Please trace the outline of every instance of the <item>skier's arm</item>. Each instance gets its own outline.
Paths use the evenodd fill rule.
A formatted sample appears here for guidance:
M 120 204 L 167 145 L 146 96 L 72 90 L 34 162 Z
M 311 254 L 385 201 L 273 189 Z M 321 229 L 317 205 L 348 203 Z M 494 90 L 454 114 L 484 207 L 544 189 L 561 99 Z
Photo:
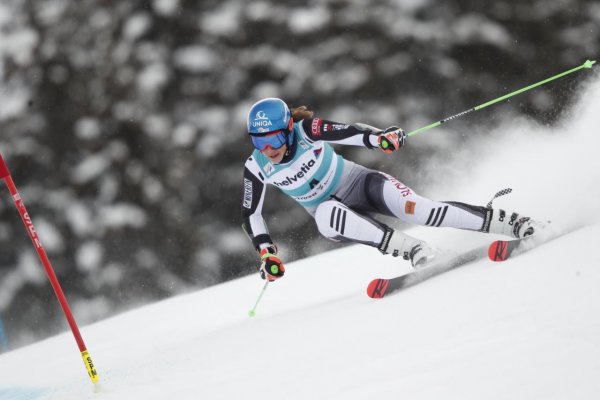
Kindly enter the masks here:
M 243 222 L 242 227 L 251 240 L 255 249 L 260 252 L 262 248 L 271 247 L 275 248 L 269 233 L 265 222 L 261 214 L 266 190 L 266 186 L 263 176 L 257 164 L 250 157 L 246 163 L 244 173 L 244 192 L 241 211 Z
M 380 148 L 385 152 L 390 152 L 396 150 L 403 145 L 406 138 L 404 131 L 396 127 L 392 127 L 382 130 L 366 124 L 356 123 L 348 125 L 322 119 L 318 118 L 310 118 L 302 121 L 301 126 L 305 137 L 312 142 L 317 141 L 325 141 L 338 144 L 361 146 L 371 149 L 376 148 Z
M 264 220 L 261 214 L 266 188 L 263 176 L 257 164 L 250 157 L 246 163 L 244 174 L 244 193 L 242 207 L 243 228 L 252 242 L 255 248 L 259 253 L 261 260 L 259 271 L 261 278 L 274 281 L 282 277 L 285 273 L 285 269 L 280 259 L 276 256 L 277 248 L 274 244 L 270 236 Z

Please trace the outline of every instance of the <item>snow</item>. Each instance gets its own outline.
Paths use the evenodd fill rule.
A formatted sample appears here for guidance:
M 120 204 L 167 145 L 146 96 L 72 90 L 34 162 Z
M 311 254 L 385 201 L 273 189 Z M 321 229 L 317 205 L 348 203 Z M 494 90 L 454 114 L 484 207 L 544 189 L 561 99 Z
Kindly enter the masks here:
M 153 63 L 144 67 L 137 77 L 137 85 L 141 91 L 152 93 L 160 89 L 168 83 L 170 75 L 169 69 L 163 63 Z
M 488 44 L 495 45 L 501 48 L 508 48 L 511 43 L 511 38 L 510 33 L 501 26 L 480 15 L 474 13 L 462 16 L 455 21 L 453 28 L 453 37 L 456 37 L 458 41 L 466 43 L 473 41 Z
M 75 255 L 77 266 L 80 270 L 87 272 L 95 271 L 99 268 L 102 260 L 103 254 L 103 248 L 99 242 L 95 241 L 89 241 L 82 244 L 77 251 L 76 255 Z
M 241 4 L 236 2 L 227 2 L 214 11 L 206 12 L 200 17 L 199 26 L 204 31 L 213 35 L 220 36 L 218 35 L 227 36 L 234 35 L 237 31 L 240 25 L 241 8 L 242 8 Z
M 65 208 L 65 217 L 71 228 L 76 234 L 81 235 L 87 235 L 93 232 L 94 230 L 93 218 L 89 209 L 81 202 L 71 202 L 68 207 Z
M 48 0 L 43 2 L 39 2 L 36 6 L 36 16 L 43 24 L 48 26 L 55 24 L 60 23 L 60 19 L 63 17 L 67 10 L 68 6 L 68 1 L 64 0 Z
M 123 202 L 107 206 L 103 206 L 99 211 L 99 222 L 105 227 L 114 229 L 114 228 L 123 226 L 140 227 L 146 225 L 147 219 L 145 211 L 135 204 L 131 204 Z
M 212 50 L 209 47 L 200 45 L 195 45 L 193 46 L 187 46 L 178 48 L 173 54 L 174 64 L 178 67 L 186 71 L 193 73 L 207 72 L 215 69 L 219 59 L 218 55 Z
M 188 147 L 193 144 L 197 137 L 197 132 L 193 125 L 183 123 L 175 127 L 173 131 L 173 144 L 178 147 Z
M 36 218 L 35 225 L 37 232 L 39 236 L 44 238 L 44 246 L 47 252 L 60 252 L 64 250 L 65 245 L 63 236 L 60 230 L 50 221 L 44 218 Z
M 101 155 L 91 155 L 83 160 L 73 169 L 72 176 L 74 182 L 81 183 L 89 182 L 91 180 L 95 179 L 106 171 L 110 166 L 110 160 L 105 157 Z
M 30 64 L 33 57 L 35 47 L 38 43 L 39 36 L 34 30 L 27 28 L 22 28 L 22 29 L 11 31 L 4 34 L 0 41 L 0 56 L 10 58 L 20 65 L 24 66 Z
M 15 299 L 14 293 L 19 290 L 20 287 L 26 284 L 32 284 L 38 286 L 46 285 L 47 279 L 42 268 L 40 268 L 38 259 L 33 250 L 19 255 L 18 268 L 4 275 L 0 281 L 0 307 L 6 307 L 12 303 Z
M 101 132 L 101 128 L 100 123 L 97 118 L 84 117 L 86 118 L 80 118 L 75 124 L 74 130 L 77 137 L 83 140 L 87 140 L 96 139 L 100 136 Z
M 553 220 L 555 229 L 570 233 L 500 265 L 482 259 L 381 300 L 368 299 L 364 289 L 374 277 L 389 277 L 410 271 L 408 263 L 380 255 L 375 249 L 355 245 L 286 264 L 286 277 L 268 287 L 253 319 L 246 316 L 264 284 L 255 274 L 130 311 L 91 325 L 84 324 L 108 305 L 91 302 L 74 310 L 101 379 L 96 389 L 89 382 L 70 331 L 0 356 L 0 399 L 43 400 L 57 399 L 132 400 L 207 398 L 305 399 L 310 398 L 357 399 L 387 396 L 415 399 L 592 399 L 600 394 L 600 255 L 595 248 L 600 232 L 600 214 L 597 205 L 600 194 L 599 136 L 595 134 L 600 88 L 597 78 L 581 96 L 584 101 L 553 129 L 519 119 L 500 124 L 486 136 L 462 147 L 461 134 L 478 134 L 476 125 L 470 132 L 455 132 L 442 128 L 428 136 L 428 145 L 446 148 L 448 156 L 431 159 L 429 168 L 418 173 L 426 175 L 431 183 L 427 196 L 482 204 L 505 185 L 514 187 L 513 193 L 496 201 L 503 208 Z M 415 227 L 407 232 L 428 241 L 434 247 L 463 252 L 490 241 L 491 237 L 473 232 Z M 13 298 L 3 295 L 23 279 L 39 285 L 46 281 L 33 252 L 20 255 L 19 270 L 0 281 L 0 304 Z M 144 226 L 148 217 L 142 208 L 126 202 L 101 209 L 98 219 L 108 228 L 125 225 Z M 85 181 L 98 177 L 107 167 L 93 158 L 80 164 L 73 178 Z M 95 218 L 77 207 L 69 207 L 68 222 L 84 232 L 94 227 Z M 103 268 L 100 281 L 123 279 L 128 266 L 112 263 Z M 197 150 L 199 157 L 219 149 L 206 136 L 199 139 Z M 96 256 L 91 246 L 77 255 L 92 270 Z M 216 249 L 196 253 L 198 259 L 219 260 L 221 253 Z M 225 115 L 217 108 L 210 111 L 212 128 Z M 128 168 L 127 174 L 142 179 L 144 168 Z M 351 108 L 340 105 L 335 112 L 351 114 Z M 419 147 L 418 136 L 410 141 Z
M 0 96 L 3 100 L 0 110 L 0 121 L 8 120 L 22 113 L 27 107 L 27 103 L 29 99 L 29 93 L 23 89 L 15 89 L 3 87 L 0 87 Z M 4 77 L 3 76 L 2 66 L 0 62 L 0 78 Z
M 150 15 L 146 13 L 137 13 L 129 18 L 125 24 L 124 29 L 124 36 L 128 39 L 133 41 L 139 38 L 145 34 L 150 28 L 152 23 Z
M 169 17 L 174 15 L 181 6 L 179 0 L 153 0 L 152 4 L 154 11 L 159 15 L 165 17 Z
M 325 7 L 317 7 L 313 8 L 301 8 L 293 10 L 290 14 L 294 16 L 288 20 L 290 29 L 293 33 L 299 35 L 309 33 L 323 29 L 331 20 L 330 12 Z
M 166 139 L 170 136 L 171 132 L 171 122 L 169 116 L 165 115 L 151 115 L 146 117 L 143 124 L 145 133 L 149 136 L 158 139 Z
M 600 392 L 600 280 L 600 255 L 595 248 L 600 232 L 597 204 L 598 158 L 594 156 L 598 137 L 585 128 L 593 126 L 600 89 L 597 84 L 583 95 L 589 102 L 575 109 L 571 119 L 555 129 L 533 126 L 521 120 L 499 127 L 496 139 L 482 139 L 481 147 L 458 149 L 446 160 L 432 161 L 432 167 L 466 171 L 436 188 L 451 197 L 461 193 L 466 200 L 497 188 L 484 178 L 492 171 L 503 170 L 519 190 L 497 201 L 511 207 L 518 203 L 529 213 L 551 216 L 558 230 L 575 229 L 570 233 L 500 265 L 482 259 L 381 300 L 370 300 L 364 292 L 369 281 L 376 277 L 389 277 L 410 271 L 408 264 L 392 257 L 383 257 L 374 249 L 358 245 L 339 249 L 287 264 L 286 277 L 268 287 L 253 319 L 247 316 L 264 283 L 253 275 L 146 306 L 91 325 L 83 325 L 101 304 L 75 310 L 82 326 L 82 332 L 101 378 L 95 389 L 87 377 L 70 332 L 0 356 L 0 398 L 36 400 L 207 398 L 305 399 L 310 398 L 358 399 L 395 396 L 413 399 L 536 399 L 595 398 Z M 461 252 L 490 241 L 490 237 L 472 232 L 420 227 L 408 231 L 438 248 L 451 248 Z M 120 204 L 101 218 L 111 223 L 144 223 L 144 213 L 132 205 Z M 107 266 L 103 279 L 119 279 L 126 266 Z M 483 147 L 489 140 L 512 144 L 522 152 L 508 146 Z M 219 258 L 217 250 L 199 253 L 198 257 Z M 539 197 L 555 186 L 550 198 Z M 467 157 L 468 152 L 480 152 L 480 157 Z M 520 167 L 526 154 L 529 168 Z M 482 159 L 474 169 L 472 161 Z
M 483 259 L 381 300 L 368 299 L 364 291 L 371 278 L 405 273 L 410 268 L 396 259 L 378 256 L 377 251 L 354 245 L 288 264 L 287 277 L 269 286 L 253 319 L 247 316 L 263 284 L 258 277 L 251 276 L 143 307 L 81 329 L 101 378 L 98 391 L 94 393 L 69 332 L 22 349 L 0 356 L 0 398 L 15 399 L 151 399 L 204 397 L 214 399 L 249 398 L 276 399 L 336 398 L 349 399 L 397 395 L 413 399 L 434 399 L 594 398 L 600 390 L 600 291 L 599 253 L 594 252 L 594 239 L 600 235 L 600 224 L 580 229 L 500 265 Z M 465 249 L 480 241 L 482 236 L 467 232 L 448 235 L 448 231 L 417 228 L 411 233 Z M 556 252 L 557 248 L 580 250 Z M 32 359 L 36 370 L 44 373 L 32 373 Z
M 43 270 L 39 266 L 39 261 L 35 253 L 33 251 L 29 252 L 26 252 L 19 255 L 18 268 L 18 274 L 22 280 L 38 285 L 42 285 L 46 282 L 46 278 Z

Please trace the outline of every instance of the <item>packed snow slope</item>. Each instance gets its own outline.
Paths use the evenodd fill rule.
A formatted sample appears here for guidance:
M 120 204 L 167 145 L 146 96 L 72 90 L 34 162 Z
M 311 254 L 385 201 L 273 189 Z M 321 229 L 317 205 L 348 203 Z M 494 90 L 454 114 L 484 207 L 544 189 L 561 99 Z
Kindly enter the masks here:
M 359 245 L 347 247 L 288 264 L 285 278 L 269 286 L 253 319 L 247 316 L 263 284 L 255 275 L 150 305 L 81 329 L 100 376 L 101 384 L 94 393 L 70 332 L 0 356 L 0 399 L 91 399 L 104 400 L 199 399 L 359 399 L 384 397 L 418 399 L 588 399 L 600 397 L 600 252 L 595 248 L 600 237 L 600 165 L 597 114 L 600 109 L 600 84 L 596 77 L 561 126 L 550 129 L 519 120 L 501 124 L 486 140 L 461 147 L 455 133 L 430 134 L 431 142 L 453 149 L 445 160 L 431 160 L 432 171 L 420 171 L 432 177 L 428 197 L 484 204 L 496 190 L 510 185 L 515 193 L 497 200 L 496 206 L 553 221 L 552 228 L 568 234 L 499 265 L 482 259 L 384 299 L 372 300 L 364 292 L 371 278 L 398 275 L 411 270 L 405 261 L 380 255 L 376 250 Z M 473 232 L 417 227 L 408 232 L 429 241 L 433 246 L 462 252 L 492 240 L 490 236 Z
M 417 399 L 595 399 L 600 392 L 600 253 L 595 251 L 600 225 L 596 224 L 573 232 L 500 265 L 483 260 L 452 271 L 384 299 L 372 300 L 364 294 L 368 281 L 375 276 L 389 276 L 409 270 L 396 259 L 382 257 L 374 250 L 355 245 L 290 264 L 286 278 L 269 287 L 253 319 L 246 316 L 262 285 L 257 277 L 248 277 L 145 307 L 84 328 L 83 333 L 101 376 L 100 392 L 94 393 L 70 333 L 0 356 L 0 399 L 140 399 L 357 399 L 390 397 Z M 452 234 L 454 244 L 478 242 L 471 233 Z M 426 235 L 425 228 L 411 232 Z

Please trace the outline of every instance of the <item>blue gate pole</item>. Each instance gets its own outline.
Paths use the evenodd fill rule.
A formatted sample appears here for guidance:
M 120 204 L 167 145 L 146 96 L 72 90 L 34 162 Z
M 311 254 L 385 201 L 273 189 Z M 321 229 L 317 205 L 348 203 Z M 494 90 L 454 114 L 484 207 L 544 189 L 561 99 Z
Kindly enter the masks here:
M 7 352 L 8 350 L 8 342 L 1 316 L 0 319 L 0 352 Z

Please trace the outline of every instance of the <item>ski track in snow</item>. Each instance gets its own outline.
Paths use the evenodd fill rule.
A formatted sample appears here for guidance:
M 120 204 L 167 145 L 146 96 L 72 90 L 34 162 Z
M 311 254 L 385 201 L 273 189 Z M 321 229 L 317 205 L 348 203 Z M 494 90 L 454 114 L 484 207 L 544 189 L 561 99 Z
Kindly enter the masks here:
M 329 252 L 288 264 L 286 278 L 269 286 L 254 318 L 246 317 L 263 284 L 256 276 L 250 276 L 134 310 L 81 329 L 102 382 L 94 393 L 70 332 L 0 356 L 0 400 L 98 399 L 230 399 L 234 398 L 289 399 L 329 398 L 352 399 L 387 396 L 415 399 L 537 399 L 596 398 L 600 392 L 600 254 L 595 252 L 595 242 L 600 235 L 600 214 L 597 205 L 600 194 L 600 159 L 596 153 L 600 144 L 595 115 L 600 107 L 600 81 L 596 80 L 582 93 L 581 101 L 557 128 L 540 127 L 523 120 L 504 123 L 487 138 L 455 149 L 451 163 L 432 160 L 432 173 L 442 183 L 432 186 L 428 196 L 484 204 L 497 189 L 510 185 L 515 192 L 496 201 L 495 206 L 553 221 L 553 229 L 572 232 L 499 265 L 482 259 L 381 300 L 368 299 L 364 289 L 374 277 L 390 277 L 410 271 L 410 267 L 397 259 L 381 256 L 376 250 L 358 245 Z M 496 237 L 455 230 L 417 227 L 408 232 L 429 241 L 435 247 L 461 252 L 492 241 Z

